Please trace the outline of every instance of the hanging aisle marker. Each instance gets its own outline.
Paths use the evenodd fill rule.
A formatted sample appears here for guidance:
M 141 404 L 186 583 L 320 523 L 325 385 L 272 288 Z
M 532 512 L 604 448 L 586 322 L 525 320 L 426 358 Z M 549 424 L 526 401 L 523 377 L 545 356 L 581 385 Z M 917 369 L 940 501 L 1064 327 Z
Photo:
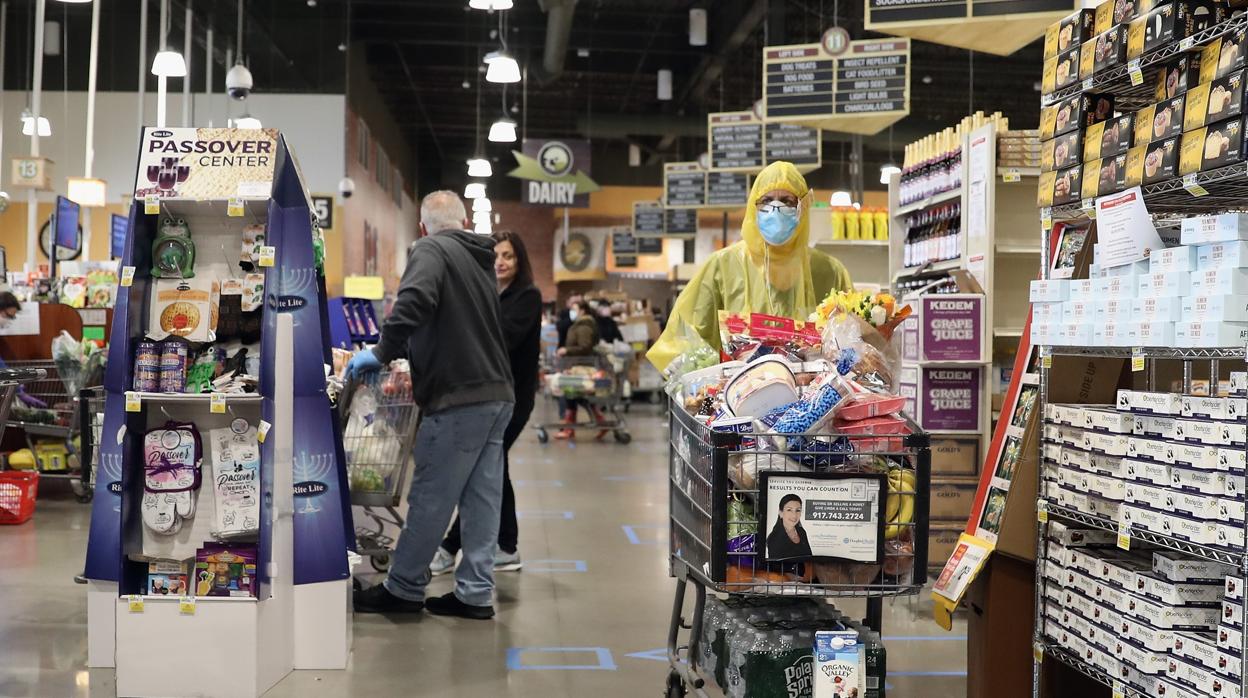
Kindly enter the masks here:
M 1041 216 L 1041 222 L 1042 230 L 1047 231 L 1051 230 L 1053 226 L 1051 208 L 1047 207 L 1043 207 L 1040 212 Z
M 1037 519 L 1039 523 L 1046 523 L 1049 521 L 1048 504 L 1046 500 L 1042 499 L 1037 499 Z
M 259 423 L 257 430 L 257 438 L 260 443 L 264 443 L 270 430 L 272 425 L 268 422 L 262 419 Z
M 1096 218 L 1096 212 L 1095 199 L 1091 198 L 1086 198 L 1081 201 L 1081 210 L 1090 218 Z
M 1198 173 L 1191 173 L 1183 177 L 1183 188 L 1195 197 L 1200 197 L 1208 195 L 1208 191 L 1197 181 Z
M 1033 659 L 1036 664 L 1039 664 L 1043 662 L 1044 654 L 1045 653 L 1043 644 L 1039 642 L 1033 642 Z

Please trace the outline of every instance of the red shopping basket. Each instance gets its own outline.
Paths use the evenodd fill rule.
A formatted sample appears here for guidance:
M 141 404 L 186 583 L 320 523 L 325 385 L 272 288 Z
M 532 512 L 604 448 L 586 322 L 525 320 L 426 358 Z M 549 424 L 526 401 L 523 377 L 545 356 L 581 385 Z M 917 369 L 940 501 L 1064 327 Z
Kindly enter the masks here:
M 39 477 L 37 472 L 0 471 L 0 525 L 9 524 L 21 524 L 33 517 Z

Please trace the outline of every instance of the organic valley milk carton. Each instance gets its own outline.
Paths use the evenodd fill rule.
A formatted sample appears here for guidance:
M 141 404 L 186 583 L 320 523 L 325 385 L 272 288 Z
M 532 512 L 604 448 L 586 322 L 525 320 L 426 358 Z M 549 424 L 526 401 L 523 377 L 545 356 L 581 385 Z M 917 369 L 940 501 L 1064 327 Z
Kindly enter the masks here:
M 862 698 L 864 672 L 862 647 L 859 643 L 858 633 L 852 629 L 844 631 L 818 631 L 815 635 L 815 675 L 814 698 Z

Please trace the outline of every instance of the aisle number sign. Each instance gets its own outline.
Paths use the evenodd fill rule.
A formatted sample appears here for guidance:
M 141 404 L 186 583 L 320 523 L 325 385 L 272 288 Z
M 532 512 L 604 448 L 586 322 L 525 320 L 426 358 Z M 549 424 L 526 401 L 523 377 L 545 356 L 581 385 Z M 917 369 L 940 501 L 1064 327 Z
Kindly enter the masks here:
M 822 163 L 822 137 L 818 128 L 783 122 L 765 122 L 754 110 L 746 111 L 713 113 L 708 115 L 708 147 L 710 172 L 742 172 L 757 173 L 767 164 L 778 160 L 790 162 L 803 174 L 819 168 Z
M 763 117 L 766 122 L 788 122 L 818 128 L 865 135 L 875 134 L 909 114 L 910 62 L 910 43 L 908 39 L 888 38 L 844 42 L 841 33 L 834 28 L 825 33 L 823 42 L 808 44 L 764 47 L 764 94 Z
M 46 158 L 37 156 L 21 156 L 13 159 L 11 175 L 12 186 L 16 188 L 30 188 L 47 191 L 51 189 L 51 179 L 52 161 Z

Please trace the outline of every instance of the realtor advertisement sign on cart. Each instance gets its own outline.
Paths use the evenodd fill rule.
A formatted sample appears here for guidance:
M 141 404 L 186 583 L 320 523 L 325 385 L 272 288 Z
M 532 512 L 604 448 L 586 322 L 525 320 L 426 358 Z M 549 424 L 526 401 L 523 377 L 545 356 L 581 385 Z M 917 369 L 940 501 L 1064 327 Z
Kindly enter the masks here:
M 760 473 L 760 537 L 764 542 L 762 559 L 769 561 L 804 560 L 830 558 L 877 564 L 883 557 L 883 512 L 885 485 L 883 475 L 803 474 L 764 471 Z

